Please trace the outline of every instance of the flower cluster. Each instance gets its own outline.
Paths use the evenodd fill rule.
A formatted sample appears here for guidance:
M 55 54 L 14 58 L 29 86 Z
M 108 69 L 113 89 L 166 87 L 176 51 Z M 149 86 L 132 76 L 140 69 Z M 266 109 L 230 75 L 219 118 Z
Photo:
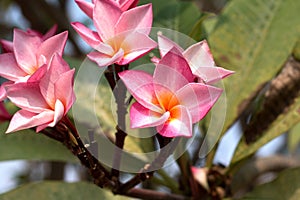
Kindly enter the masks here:
M 1 42 L 4 53 L 0 55 L 0 75 L 9 81 L 2 84 L 0 92 L 1 100 L 7 98 L 21 109 L 15 113 L 11 120 L 7 132 L 11 132 L 32 127 L 37 127 L 37 132 L 49 126 L 53 127 L 69 110 L 75 99 L 73 88 L 73 80 L 74 72 L 63 59 L 62 57 L 68 34 L 69 33 L 65 32 L 55 35 L 56 28 L 55 26 L 44 35 L 32 30 L 24 31 L 17 29 L 14 30 L 14 37 L 12 42 L 3 40 Z
M 233 72 L 216 66 L 206 41 L 197 43 L 184 50 L 174 42 L 163 35 L 158 34 L 158 45 L 160 53 L 160 58 L 155 57 L 151 60 L 156 65 L 153 76 L 143 71 L 127 70 L 117 74 L 124 83 L 130 93 L 136 100 L 130 108 L 130 120 L 132 128 L 156 127 L 158 133 L 165 137 L 192 137 L 192 125 L 202 119 L 209 111 L 222 93 L 221 89 L 211 85 L 233 73 Z M 7 98 L 21 109 L 14 114 L 9 125 L 8 132 L 34 127 L 39 131 L 49 126 L 53 127 L 66 115 L 74 102 L 73 81 L 74 72 L 62 58 L 63 53 L 68 33 L 64 32 L 55 35 L 56 25 L 44 35 L 32 30 L 24 31 L 15 28 L 13 42 L 0 40 L 4 53 L 0 55 L 0 76 L 9 80 L 0 86 L 0 100 Z M 85 42 L 95 50 L 87 55 L 89 59 L 95 62 L 100 67 L 106 67 L 113 64 L 120 65 L 127 65 L 154 49 L 157 43 L 149 37 L 153 20 L 152 4 L 137 6 L 138 0 L 94 0 L 90 3 L 83 0 L 76 0 L 77 4 L 92 21 L 96 30 L 92 30 L 79 22 L 73 22 L 72 26 Z

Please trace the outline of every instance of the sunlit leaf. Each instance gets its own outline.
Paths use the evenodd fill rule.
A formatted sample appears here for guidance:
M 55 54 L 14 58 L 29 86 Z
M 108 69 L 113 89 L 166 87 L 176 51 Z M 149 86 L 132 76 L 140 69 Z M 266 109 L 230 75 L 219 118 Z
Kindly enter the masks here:
M 226 92 L 228 102 L 227 117 L 223 131 L 226 131 L 229 127 L 236 119 L 241 111 L 241 103 L 245 100 L 259 88 L 259 86 L 268 81 L 278 72 L 291 53 L 299 36 L 300 30 L 300 18 L 297 16 L 300 9 L 300 1 L 288 0 L 233 0 L 228 3 L 223 12 L 220 16 L 213 31 L 209 36 L 209 42 L 214 56 L 218 65 L 236 71 L 236 73 L 225 80 Z
M 299 145 L 300 143 L 300 123 L 299 123 L 296 125 L 289 131 L 288 136 L 288 147 L 291 152 L 294 152 Z

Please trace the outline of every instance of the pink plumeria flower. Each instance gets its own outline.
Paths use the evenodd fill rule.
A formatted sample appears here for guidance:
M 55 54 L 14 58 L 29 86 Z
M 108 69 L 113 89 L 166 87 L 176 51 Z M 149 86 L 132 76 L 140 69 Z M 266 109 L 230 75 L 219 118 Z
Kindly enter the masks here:
M 27 82 L 17 83 L 8 87 L 7 88 L 7 97 L 16 105 L 22 109 L 14 114 L 8 128 L 7 133 L 29 128 L 33 127 L 37 127 L 36 130 L 38 132 L 49 126 L 52 127 L 56 125 L 68 112 L 75 100 L 75 97 L 73 89 L 73 83 L 74 69 L 70 70 L 68 64 L 64 61 L 60 55 L 56 53 L 48 64 L 39 68 L 34 75 L 29 78 Z
M 49 31 L 45 34 L 44 35 L 37 31 L 30 29 L 29 29 L 26 31 L 29 35 L 36 36 L 40 37 L 42 41 L 44 41 L 51 37 L 56 33 L 57 29 L 57 25 L 54 25 L 53 27 L 49 29 Z M 0 39 L 0 43 L 2 47 L 2 52 L 4 53 L 13 52 L 13 42 L 6 40 Z
M 42 66 L 48 63 L 54 53 L 63 54 L 64 49 L 68 35 L 67 31 L 53 36 L 48 38 L 44 40 L 41 37 L 34 34 L 15 29 L 14 31 L 13 46 L 13 51 L 8 53 L 0 54 L 0 76 L 1 76 L 9 80 L 8 82 L 4 83 L 0 89 L 0 99 L 3 100 L 6 94 L 3 86 L 13 84 L 19 82 L 26 82 L 29 78 L 32 75 Z
M 131 128 L 135 128 L 156 127 L 158 133 L 165 137 L 176 137 L 180 136 L 187 137 L 192 137 L 192 124 L 197 122 L 203 118 L 215 103 L 223 90 L 201 83 L 191 83 L 194 77 L 187 62 L 179 51 L 173 48 L 160 60 L 155 69 L 153 77 L 147 72 L 130 70 L 119 73 L 120 78 L 124 83 L 137 102 L 133 103 L 130 109 L 130 118 Z
M 95 2 L 98 1 L 102 1 L 100 0 L 92 0 L 92 2 L 90 2 L 83 0 L 75 0 L 75 1 L 80 8 L 88 17 L 93 18 L 93 11 L 95 6 Z M 124 11 L 128 10 L 137 6 L 138 0 L 109 0 L 117 6 L 123 11 Z
M 170 49 L 175 48 L 181 52 L 191 68 L 192 72 L 196 77 L 200 79 L 199 82 L 203 82 L 207 84 L 212 84 L 234 73 L 233 71 L 227 70 L 223 68 L 216 66 L 212 55 L 209 48 L 208 44 L 206 40 L 204 40 L 195 44 L 184 50 L 177 44 L 171 40 L 164 36 L 158 33 L 158 40 L 159 50 L 162 58 Z M 155 57 L 151 60 L 156 63 L 160 60 Z
M 72 23 L 72 25 L 78 33 L 90 46 L 96 50 L 96 51 L 89 53 L 88 56 L 91 60 L 97 63 L 99 67 L 105 67 L 112 64 L 125 65 L 135 60 L 144 55 L 156 47 L 157 43 L 148 36 L 150 32 L 152 24 L 152 5 L 150 4 L 137 7 L 123 12 L 114 2 L 107 0 L 103 0 L 101 1 L 96 1 L 93 10 L 93 21 L 96 28 L 97 32 L 91 30 L 79 22 Z

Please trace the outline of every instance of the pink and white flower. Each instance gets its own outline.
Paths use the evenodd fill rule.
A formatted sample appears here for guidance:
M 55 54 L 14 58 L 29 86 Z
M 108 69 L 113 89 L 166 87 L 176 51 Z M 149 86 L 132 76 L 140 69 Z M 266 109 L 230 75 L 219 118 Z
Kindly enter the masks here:
M 51 59 L 49 63 L 41 67 L 25 82 L 16 83 L 7 87 L 7 97 L 16 105 L 22 109 L 14 113 L 8 128 L 7 133 L 29 128 L 33 127 L 37 127 L 36 131 L 38 132 L 49 126 L 50 127 L 55 126 L 64 115 L 68 112 L 75 100 L 75 97 L 73 89 L 73 83 L 74 69 L 70 70 L 68 65 L 57 52 Z
M 180 52 L 181 52 L 191 68 L 192 72 L 196 77 L 200 79 L 199 82 L 203 82 L 207 84 L 212 84 L 234 73 L 233 71 L 227 70 L 223 68 L 216 66 L 212 55 L 209 48 L 208 44 L 206 40 L 204 40 L 195 44 L 184 50 L 177 44 L 163 35 L 159 34 L 158 37 L 158 44 L 161 57 L 162 57 L 173 48 L 176 48 Z M 159 60 L 158 58 L 154 58 L 151 60 L 156 64 Z
M 147 72 L 130 70 L 119 73 L 120 78 L 124 83 L 137 102 L 133 103 L 130 109 L 130 120 L 132 128 L 156 127 L 159 134 L 166 137 L 176 137 L 181 136 L 188 137 L 192 137 L 192 124 L 197 122 L 204 117 L 215 103 L 223 90 L 201 83 L 192 83 L 194 76 L 188 64 L 182 54 L 175 48 L 168 51 L 156 66 L 153 77 Z
M 92 18 L 97 31 L 92 31 L 82 24 L 78 22 L 71 23 L 73 27 L 77 32 L 95 51 L 88 54 L 88 57 L 93 61 L 97 63 L 99 67 L 105 67 L 112 64 L 125 65 L 135 60 L 144 55 L 156 47 L 157 43 L 148 36 L 150 32 L 152 24 L 152 5 L 150 4 L 136 7 L 126 11 L 121 10 L 116 4 L 115 2 L 107 0 L 103 0 L 101 1 L 95 1 L 92 14 Z
M 30 32 L 26 32 L 15 28 L 14 32 L 14 36 L 12 44 L 12 51 L 0 55 L 0 76 L 10 80 L 2 85 L 0 91 L 0 98 L 2 101 L 5 97 L 5 89 L 2 87 L 9 85 L 19 82 L 25 82 L 42 66 L 48 63 L 55 52 L 62 56 L 68 35 L 67 31 L 53 36 L 46 39 Z

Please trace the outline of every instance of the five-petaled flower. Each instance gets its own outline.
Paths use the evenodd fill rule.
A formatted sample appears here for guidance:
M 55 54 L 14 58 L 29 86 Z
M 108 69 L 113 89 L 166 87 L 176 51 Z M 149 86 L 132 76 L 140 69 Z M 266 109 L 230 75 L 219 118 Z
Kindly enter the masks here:
M 7 133 L 19 130 L 33 127 L 37 127 L 36 131 L 38 132 L 48 126 L 52 127 L 56 125 L 63 116 L 68 112 L 75 100 L 75 96 L 73 90 L 73 83 L 74 69 L 70 70 L 69 66 L 62 58 L 59 54 L 55 53 L 48 64 L 41 67 L 25 82 L 16 83 L 7 87 L 7 97 L 16 105 L 22 109 L 14 113 L 8 128 Z
M 0 92 L 0 100 L 3 100 L 6 96 L 5 86 L 11 85 L 15 83 L 22 82 L 26 82 L 40 67 L 49 62 L 54 53 L 58 53 L 61 57 L 62 56 L 68 35 L 67 31 L 53 36 L 46 39 L 32 32 L 26 32 L 15 28 L 14 32 L 14 36 L 12 44 L 12 51 L 0 55 L 0 76 L 10 80 L 1 85 Z
M 175 48 L 182 53 L 184 57 L 190 66 L 193 74 L 195 75 L 199 82 L 203 82 L 207 84 L 212 84 L 234 73 L 235 72 L 219 67 L 215 66 L 215 63 L 213 58 L 206 40 L 197 43 L 184 50 L 177 44 L 171 40 L 164 36 L 158 33 L 158 44 L 161 57 L 163 57 L 169 51 L 173 48 Z M 151 60 L 155 63 L 159 62 L 158 58 L 155 57 Z
M 159 134 L 166 137 L 176 137 L 181 136 L 188 137 L 192 137 L 192 124 L 197 122 L 203 118 L 215 103 L 223 90 L 201 83 L 192 83 L 194 76 L 188 64 L 182 54 L 176 48 L 172 48 L 169 52 L 167 52 L 157 65 L 154 72 L 153 77 L 145 72 L 130 70 L 119 73 L 120 77 L 137 102 L 133 103 L 130 109 L 130 117 L 131 127 L 133 128 L 156 127 Z
M 92 18 L 97 31 L 93 31 L 77 21 L 71 24 L 78 33 L 95 51 L 88 54 L 87 56 L 93 61 L 97 63 L 99 67 L 105 67 L 112 64 L 125 65 L 135 60 L 144 55 L 156 47 L 157 43 L 148 36 L 151 30 L 152 22 L 152 5 L 150 4 L 137 7 L 124 11 L 113 1 L 106 0 L 96 1 L 93 7 Z

